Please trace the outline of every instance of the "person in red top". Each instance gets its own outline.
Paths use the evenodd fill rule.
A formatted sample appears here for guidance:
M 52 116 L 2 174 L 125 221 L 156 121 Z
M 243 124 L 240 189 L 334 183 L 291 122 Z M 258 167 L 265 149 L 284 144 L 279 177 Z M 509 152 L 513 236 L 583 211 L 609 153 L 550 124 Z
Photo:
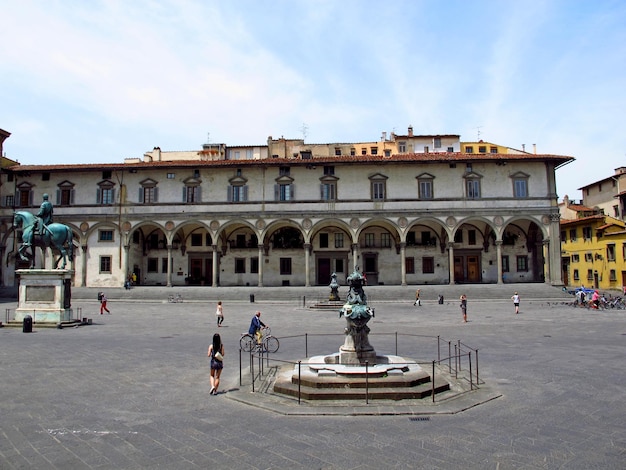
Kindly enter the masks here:
M 111 313 L 107 307 L 107 298 L 104 292 L 101 292 L 101 300 L 100 298 L 101 304 L 100 313 L 102 316 L 103 312 L 104 311 L 105 311 L 109 314 Z

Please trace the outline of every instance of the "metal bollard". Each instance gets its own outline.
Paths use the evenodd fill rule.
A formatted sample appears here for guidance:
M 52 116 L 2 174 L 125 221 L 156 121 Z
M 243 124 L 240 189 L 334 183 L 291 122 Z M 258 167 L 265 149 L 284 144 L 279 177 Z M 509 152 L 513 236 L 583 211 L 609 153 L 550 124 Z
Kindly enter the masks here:
M 30 315 L 26 315 L 23 320 L 23 333 L 31 333 L 32 331 L 32 324 L 33 326 L 32 318 Z

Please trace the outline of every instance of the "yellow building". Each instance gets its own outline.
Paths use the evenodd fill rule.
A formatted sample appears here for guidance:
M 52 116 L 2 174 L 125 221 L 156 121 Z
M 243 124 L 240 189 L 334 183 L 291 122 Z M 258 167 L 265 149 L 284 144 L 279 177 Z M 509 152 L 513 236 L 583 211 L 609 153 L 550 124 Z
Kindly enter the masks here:
M 599 289 L 622 290 L 626 284 L 626 224 L 621 220 L 602 214 L 598 211 L 579 204 L 572 203 L 566 196 L 560 205 L 561 221 L 562 278 L 565 285 L 573 287 L 585 286 Z

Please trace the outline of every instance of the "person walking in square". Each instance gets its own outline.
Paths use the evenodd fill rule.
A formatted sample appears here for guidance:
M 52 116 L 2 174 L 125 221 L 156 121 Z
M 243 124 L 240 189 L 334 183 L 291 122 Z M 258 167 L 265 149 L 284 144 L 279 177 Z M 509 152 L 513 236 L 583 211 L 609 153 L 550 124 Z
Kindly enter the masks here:
M 100 299 L 101 303 L 100 312 L 101 316 L 105 310 L 108 313 L 106 314 L 110 314 L 110 312 L 108 308 L 107 307 L 107 298 L 104 292 L 101 292 Z
M 463 293 L 460 297 L 461 304 L 460 305 L 461 310 L 463 317 L 463 322 L 467 322 L 467 296 Z
M 210 380 L 211 384 L 210 395 L 217 395 L 220 382 L 221 373 L 223 369 L 224 345 L 222 344 L 220 335 L 216 333 L 213 336 L 213 340 L 208 349 L 208 357 L 210 357 Z
M 415 293 L 415 299 L 414 306 L 421 306 L 420 296 L 421 290 L 422 289 L 417 289 Z
M 216 309 L 216 313 L 217 325 L 219 327 L 221 327 L 224 319 L 222 301 L 218 301 Z
M 511 299 L 513 302 L 516 314 L 519 314 L 519 311 L 520 297 L 518 294 L 518 292 L 515 292 Z

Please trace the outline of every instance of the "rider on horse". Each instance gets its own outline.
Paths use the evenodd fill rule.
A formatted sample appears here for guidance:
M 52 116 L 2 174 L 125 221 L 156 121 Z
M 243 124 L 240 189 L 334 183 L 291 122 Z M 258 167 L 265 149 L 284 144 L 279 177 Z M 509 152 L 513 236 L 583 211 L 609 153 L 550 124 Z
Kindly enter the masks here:
M 53 222 L 53 206 L 51 202 L 48 201 L 49 197 L 47 193 L 43 193 L 43 201 L 37 214 L 38 219 L 41 223 L 41 226 L 39 226 L 39 222 L 35 228 L 35 233 L 43 234 L 49 230 L 47 226 Z

